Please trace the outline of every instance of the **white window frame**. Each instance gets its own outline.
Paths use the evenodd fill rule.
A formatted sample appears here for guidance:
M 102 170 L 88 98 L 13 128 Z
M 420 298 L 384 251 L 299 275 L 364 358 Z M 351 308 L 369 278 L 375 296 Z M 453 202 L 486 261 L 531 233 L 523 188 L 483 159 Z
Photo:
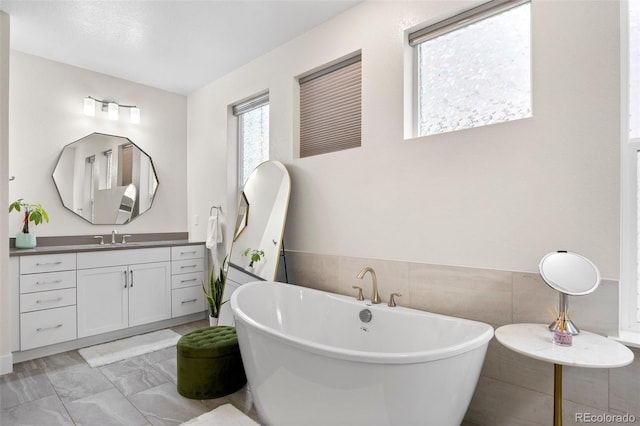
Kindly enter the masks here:
M 479 21 L 498 15 L 511 9 L 531 2 L 531 0 L 491 0 L 473 8 L 429 25 L 424 28 L 412 31 L 408 35 L 408 43 L 411 49 L 412 66 L 411 87 L 411 117 L 410 134 L 404 133 L 410 138 L 416 138 L 434 136 L 430 134 L 421 135 L 420 130 L 420 89 L 419 44 L 444 34 L 458 30 Z M 528 116 L 516 118 L 516 120 L 533 117 L 532 92 L 530 98 L 530 112 Z M 481 126 L 474 126 L 453 131 L 474 129 Z M 530 86 L 532 89 L 531 74 L 530 76 Z M 409 126 L 404 128 L 409 131 Z M 514 120 L 506 120 L 505 122 Z M 498 124 L 503 122 L 493 123 Z
M 266 92 L 261 94 L 248 99 L 248 100 L 235 104 L 232 108 L 232 114 L 236 117 L 237 123 L 237 171 L 238 193 L 241 193 L 244 185 L 244 180 L 249 176 L 244 176 L 243 172 L 244 166 L 244 159 L 242 139 L 243 139 L 243 115 L 255 109 L 270 105 L 269 98 L 269 93 Z M 267 158 L 271 158 L 269 154 Z
M 621 267 L 619 291 L 620 319 L 620 337 L 627 340 L 640 345 L 640 283 L 638 279 L 638 224 L 638 157 L 640 150 L 640 138 L 631 138 L 629 131 L 630 75 L 630 35 L 628 30 L 629 20 L 629 6 L 628 1 L 621 1 L 620 33 L 621 39 L 621 167 Z

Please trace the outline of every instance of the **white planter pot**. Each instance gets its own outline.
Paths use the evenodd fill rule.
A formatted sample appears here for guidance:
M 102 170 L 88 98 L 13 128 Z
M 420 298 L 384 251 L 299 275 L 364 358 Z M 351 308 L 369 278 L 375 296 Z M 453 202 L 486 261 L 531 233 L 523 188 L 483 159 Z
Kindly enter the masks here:
M 212 327 L 217 326 L 219 318 L 213 317 L 214 316 L 209 316 L 209 325 Z
M 28 233 L 30 234 L 19 233 L 16 236 L 15 244 L 17 248 L 35 248 L 37 243 L 35 234 Z

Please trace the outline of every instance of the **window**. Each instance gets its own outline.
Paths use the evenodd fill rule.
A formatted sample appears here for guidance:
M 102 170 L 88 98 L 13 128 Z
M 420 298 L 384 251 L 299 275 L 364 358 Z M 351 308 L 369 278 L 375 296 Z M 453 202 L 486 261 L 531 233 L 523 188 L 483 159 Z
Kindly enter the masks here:
M 299 79 L 300 89 L 300 157 L 307 157 L 361 146 L 361 56 L 357 55 Z
M 620 291 L 620 324 L 622 330 L 640 332 L 640 138 L 640 0 L 631 0 L 627 2 L 621 2 L 622 9 L 621 36 L 622 103 L 621 124 L 622 204 L 622 216 L 621 255 L 622 265 Z
M 519 119 L 531 116 L 530 3 L 520 0 L 494 0 L 463 13 L 409 34 L 409 44 L 414 47 L 415 62 L 413 123 L 415 136 L 431 135 Z
M 267 93 L 233 106 L 233 113 L 238 119 L 238 183 L 241 188 L 250 174 L 256 166 L 269 159 L 269 97 Z
M 103 152 L 105 159 L 105 184 L 104 189 L 111 189 L 112 185 L 112 178 L 113 158 L 113 154 L 111 149 Z

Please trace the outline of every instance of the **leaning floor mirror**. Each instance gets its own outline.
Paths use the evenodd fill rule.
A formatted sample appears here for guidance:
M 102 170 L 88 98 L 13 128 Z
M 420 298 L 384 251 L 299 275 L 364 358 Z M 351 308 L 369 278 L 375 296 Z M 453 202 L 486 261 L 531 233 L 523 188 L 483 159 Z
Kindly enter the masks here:
M 283 242 L 283 237 L 289 202 L 291 186 L 291 180 L 288 172 L 284 165 L 277 161 L 266 161 L 257 166 L 249 176 L 239 197 L 236 222 L 232 236 L 233 240 L 229 258 L 231 266 L 265 280 L 276 280 Z

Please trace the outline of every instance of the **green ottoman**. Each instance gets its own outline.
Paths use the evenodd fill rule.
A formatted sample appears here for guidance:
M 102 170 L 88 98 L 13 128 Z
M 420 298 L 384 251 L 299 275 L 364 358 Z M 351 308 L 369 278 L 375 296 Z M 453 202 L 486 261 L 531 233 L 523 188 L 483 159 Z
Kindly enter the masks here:
M 246 378 L 242 362 L 235 328 L 230 326 L 218 326 L 199 329 L 182 336 L 177 343 L 177 390 L 182 396 L 193 399 L 209 399 L 228 395 L 242 388 L 246 382 Z

